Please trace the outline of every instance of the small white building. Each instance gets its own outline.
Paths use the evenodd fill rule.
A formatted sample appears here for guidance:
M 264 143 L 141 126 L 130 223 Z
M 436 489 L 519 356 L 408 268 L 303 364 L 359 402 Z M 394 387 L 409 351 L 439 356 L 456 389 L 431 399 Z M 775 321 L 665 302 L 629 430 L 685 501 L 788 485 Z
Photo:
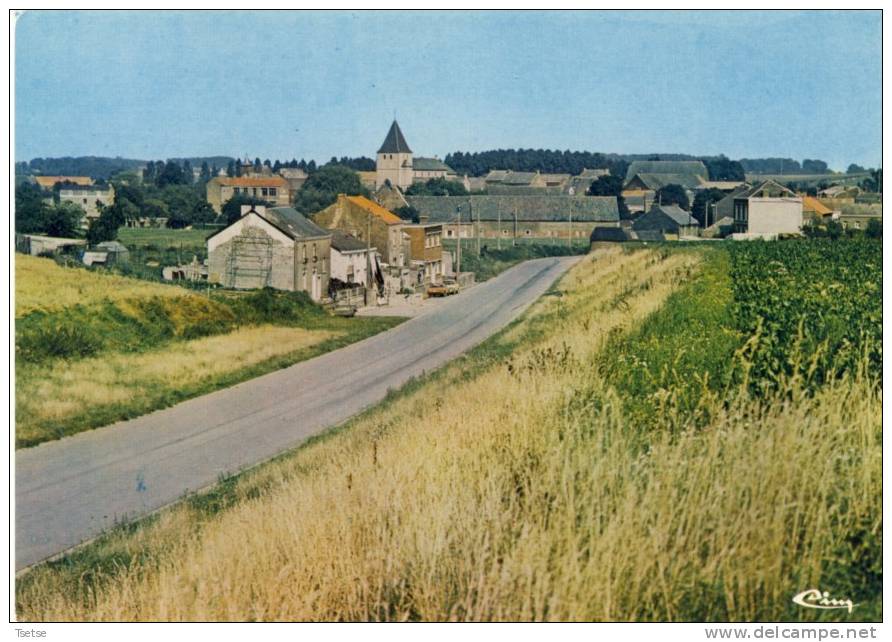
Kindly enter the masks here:
M 789 189 L 772 180 L 768 180 L 739 194 L 734 197 L 734 235 L 761 236 L 767 238 L 775 238 L 781 234 L 801 234 L 803 222 L 803 199 Z
M 331 249 L 331 277 L 345 283 L 356 284 L 366 286 L 368 282 L 368 272 L 370 261 L 370 253 L 366 243 L 340 230 L 332 230 Z M 371 260 L 374 265 L 376 260 L 375 248 L 371 247 Z

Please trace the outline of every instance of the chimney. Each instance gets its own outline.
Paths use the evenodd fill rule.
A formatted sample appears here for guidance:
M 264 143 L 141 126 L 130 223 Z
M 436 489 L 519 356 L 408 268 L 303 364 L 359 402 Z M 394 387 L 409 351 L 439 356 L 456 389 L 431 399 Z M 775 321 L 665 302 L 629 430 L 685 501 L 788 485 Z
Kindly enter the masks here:
M 429 215 L 427 214 L 419 214 L 419 222 L 420 224 L 424 224 L 428 223 L 429 219 Z

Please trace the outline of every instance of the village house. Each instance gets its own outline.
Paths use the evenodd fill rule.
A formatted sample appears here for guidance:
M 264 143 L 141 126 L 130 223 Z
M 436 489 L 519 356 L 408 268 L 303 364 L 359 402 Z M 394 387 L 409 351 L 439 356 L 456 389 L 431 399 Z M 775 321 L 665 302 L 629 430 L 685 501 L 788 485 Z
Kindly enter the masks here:
M 387 209 L 365 197 L 340 194 L 334 204 L 316 213 L 312 217 L 316 224 L 329 230 L 341 230 L 362 241 L 370 240 L 387 266 L 398 267 L 406 267 L 408 254 L 406 243 L 403 238 L 405 221 Z
M 616 197 L 577 197 L 554 195 L 498 195 L 442 196 L 409 196 L 406 201 L 420 213 L 420 223 L 442 223 L 445 238 L 467 238 L 479 236 L 486 239 L 499 238 L 588 238 L 595 225 L 619 226 L 619 215 Z
M 87 229 L 90 222 L 100 216 L 100 205 L 113 205 L 115 193 L 113 185 L 83 185 L 72 183 L 64 183 L 59 186 L 59 201 L 74 203 L 82 207 L 85 212 L 85 216 L 81 223 L 82 229 Z
M 77 239 L 58 237 L 52 237 L 41 235 L 15 233 L 15 247 L 16 251 L 34 256 L 43 255 L 52 255 L 64 253 L 82 247 L 86 247 L 87 241 L 83 239 Z
M 678 239 L 684 237 L 691 237 L 699 235 L 699 223 L 690 213 L 675 205 L 664 205 L 654 204 L 647 213 L 640 216 L 632 223 L 632 229 L 636 234 L 644 231 L 661 233 L 667 239 Z
M 442 247 L 443 225 L 438 223 L 405 224 L 403 230 L 409 237 L 409 256 L 410 266 L 417 271 L 417 283 L 427 285 L 441 281 L 444 274 L 443 254 Z
M 372 265 L 372 274 L 374 274 L 374 267 L 376 247 L 368 247 L 366 242 L 340 230 L 336 229 L 331 231 L 332 236 L 331 243 L 331 278 L 345 283 L 366 286 L 369 282 L 369 266 Z
M 235 289 L 251 289 L 267 287 L 288 291 L 305 291 L 316 302 L 327 296 L 330 276 L 330 244 L 332 235 L 290 207 L 272 207 L 243 205 L 240 219 L 208 237 L 208 281 Z
M 772 180 L 768 180 L 734 196 L 734 235 L 755 236 L 774 238 L 781 234 L 800 234 L 803 225 L 802 199 L 791 190 Z
M 214 177 L 206 184 L 206 197 L 208 202 L 218 214 L 222 212 L 222 206 L 234 196 L 241 195 L 264 200 L 275 206 L 289 206 L 292 201 L 292 193 L 291 186 L 287 179 L 277 175 L 265 176 L 256 176 L 226 177 Z

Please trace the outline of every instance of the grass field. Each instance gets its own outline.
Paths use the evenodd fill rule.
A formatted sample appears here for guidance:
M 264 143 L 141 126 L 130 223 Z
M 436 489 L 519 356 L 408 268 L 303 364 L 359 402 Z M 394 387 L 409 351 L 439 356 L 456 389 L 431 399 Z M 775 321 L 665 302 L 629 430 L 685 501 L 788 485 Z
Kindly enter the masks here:
M 87 271 L 79 267 L 63 267 L 48 259 L 22 254 L 15 254 L 15 317 L 19 318 L 34 311 L 52 311 L 79 304 L 85 301 L 101 300 L 113 302 L 150 296 L 169 297 L 182 295 L 184 291 L 177 287 L 143 282 L 115 275 Z
M 881 387 L 869 366 L 841 371 L 811 389 L 800 378 L 777 373 L 774 387 L 754 387 L 734 373 L 747 373 L 754 347 L 739 308 L 749 295 L 733 288 L 735 265 L 721 248 L 684 250 L 610 250 L 582 261 L 516 323 L 460 360 L 414 384 L 335 431 L 141 523 L 118 529 L 63 559 L 33 569 L 17 581 L 17 616 L 22 620 L 812 620 L 881 619 Z M 792 595 L 814 585 L 859 603 L 853 612 L 803 610 L 791 602 Z M 659 409 L 658 420 L 638 409 L 649 404 Z M 728 340 L 709 341 L 720 330 Z
M 303 293 L 276 293 L 269 291 L 242 294 L 213 291 L 210 297 L 172 285 L 163 285 L 76 268 L 60 268 L 53 260 L 16 255 L 16 446 L 25 447 L 149 412 L 292 364 L 361 339 L 400 323 L 401 318 L 341 318 L 328 315 Z

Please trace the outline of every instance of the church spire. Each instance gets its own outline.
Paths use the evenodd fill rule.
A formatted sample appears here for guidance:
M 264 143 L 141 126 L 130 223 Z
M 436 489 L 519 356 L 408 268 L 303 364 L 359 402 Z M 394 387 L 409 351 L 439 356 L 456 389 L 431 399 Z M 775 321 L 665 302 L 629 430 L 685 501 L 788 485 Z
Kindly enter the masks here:
M 412 153 L 404 137 L 396 120 L 394 120 L 388 133 L 381 147 L 377 153 Z

